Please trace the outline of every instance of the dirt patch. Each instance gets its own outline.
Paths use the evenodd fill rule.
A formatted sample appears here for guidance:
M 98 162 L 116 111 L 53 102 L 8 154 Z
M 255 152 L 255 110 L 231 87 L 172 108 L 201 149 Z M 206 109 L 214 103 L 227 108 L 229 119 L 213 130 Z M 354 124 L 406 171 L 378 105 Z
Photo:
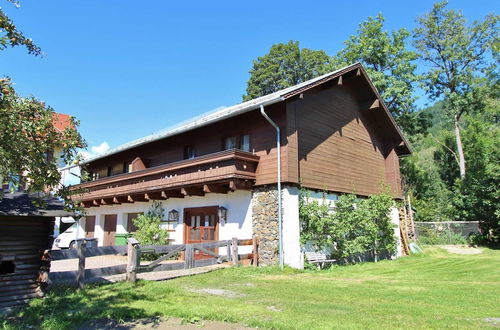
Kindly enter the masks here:
M 484 321 L 485 321 L 490 324 L 491 324 L 496 327 L 500 327 L 500 318 L 485 318 Z
M 466 246 L 465 246 L 443 245 L 445 246 L 441 246 L 441 248 L 445 249 L 447 252 L 455 254 L 468 255 L 474 255 L 481 254 L 482 252 L 481 248 L 477 248 Z
M 130 329 L 156 329 L 160 330 L 173 329 L 192 330 L 196 329 L 217 330 L 219 329 L 224 330 L 237 330 L 252 329 L 250 328 L 239 324 L 214 321 L 208 321 L 195 318 L 188 320 L 170 317 L 171 318 L 155 318 L 141 319 L 133 321 L 121 323 L 111 320 L 104 320 L 88 322 L 76 328 L 80 330 L 89 329 L 104 329 L 102 330 L 115 329 L 123 330 Z
M 189 289 L 189 291 L 199 293 L 207 294 L 225 297 L 228 298 L 238 298 L 246 296 L 245 294 L 240 293 L 229 290 L 221 289 L 208 288 L 205 288 L 201 289 Z

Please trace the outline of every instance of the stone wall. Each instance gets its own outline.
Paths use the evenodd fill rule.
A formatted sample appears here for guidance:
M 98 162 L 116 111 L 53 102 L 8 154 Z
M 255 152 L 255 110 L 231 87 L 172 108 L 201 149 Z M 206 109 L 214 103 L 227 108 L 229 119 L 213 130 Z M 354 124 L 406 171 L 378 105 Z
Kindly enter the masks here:
M 265 266 L 278 264 L 279 260 L 279 254 L 278 250 L 279 246 L 278 229 L 278 194 L 276 186 L 268 185 L 264 186 L 255 187 L 252 196 L 252 220 L 253 234 L 259 241 L 259 264 Z

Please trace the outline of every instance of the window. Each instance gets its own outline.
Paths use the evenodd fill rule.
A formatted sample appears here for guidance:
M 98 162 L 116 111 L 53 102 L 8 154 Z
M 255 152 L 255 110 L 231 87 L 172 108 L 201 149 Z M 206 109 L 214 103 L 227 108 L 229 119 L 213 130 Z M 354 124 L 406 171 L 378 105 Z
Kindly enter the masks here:
M 249 152 L 250 150 L 250 137 L 247 133 L 243 135 L 237 136 L 232 136 L 224 138 L 223 142 L 223 146 L 224 150 L 237 149 L 241 149 L 241 150 Z
M 16 269 L 14 262 L 11 260 L 5 260 L 0 263 L 0 275 L 12 274 L 15 273 L 15 269 Z
M 224 145 L 224 149 L 226 150 L 233 149 L 237 148 L 237 137 L 235 136 L 231 136 L 233 137 L 229 137 L 225 138 Z
M 184 159 L 190 159 L 195 158 L 195 151 L 193 147 L 188 145 L 189 146 L 185 146 L 184 151 Z
M 242 135 L 241 138 L 241 144 L 240 149 L 244 151 L 249 152 L 250 150 L 250 137 L 247 133 L 247 135 Z

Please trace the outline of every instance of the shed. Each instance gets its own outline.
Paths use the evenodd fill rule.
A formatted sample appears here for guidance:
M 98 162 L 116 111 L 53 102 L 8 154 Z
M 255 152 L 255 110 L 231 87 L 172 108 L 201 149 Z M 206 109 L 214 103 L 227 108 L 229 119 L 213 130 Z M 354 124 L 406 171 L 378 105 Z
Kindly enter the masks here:
M 5 193 L 0 198 L 0 313 L 6 313 L 29 302 L 33 298 L 43 296 L 43 290 L 47 280 L 51 262 L 45 257 L 44 251 L 52 246 L 55 216 L 71 216 L 70 212 L 64 211 L 63 203 L 55 197 L 40 193 L 14 192 L 16 193 Z

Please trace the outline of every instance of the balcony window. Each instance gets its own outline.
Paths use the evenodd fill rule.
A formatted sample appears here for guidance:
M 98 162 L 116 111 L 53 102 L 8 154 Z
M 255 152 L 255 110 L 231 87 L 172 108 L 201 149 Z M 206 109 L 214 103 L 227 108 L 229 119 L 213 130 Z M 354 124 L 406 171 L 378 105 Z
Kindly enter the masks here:
M 236 136 L 225 137 L 223 142 L 224 150 L 237 149 L 238 149 L 249 152 L 250 150 L 250 136 L 247 134 L 244 135 Z
M 236 136 L 233 136 L 225 138 L 224 143 L 224 149 L 227 150 L 233 149 L 237 148 L 237 138 Z
M 250 136 L 248 135 L 242 135 L 241 138 L 241 144 L 240 149 L 244 151 L 249 152 L 250 150 Z
M 195 158 L 195 149 L 191 146 L 185 146 L 184 151 L 184 159 L 190 159 Z

